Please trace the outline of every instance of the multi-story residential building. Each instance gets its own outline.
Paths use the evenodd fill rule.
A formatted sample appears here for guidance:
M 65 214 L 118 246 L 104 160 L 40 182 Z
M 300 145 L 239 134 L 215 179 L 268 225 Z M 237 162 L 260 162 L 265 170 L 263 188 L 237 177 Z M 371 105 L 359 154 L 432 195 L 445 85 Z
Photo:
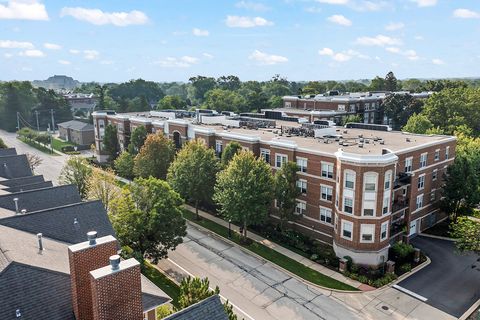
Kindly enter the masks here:
M 456 137 L 439 135 L 420 135 L 391 131 L 386 125 L 352 124 L 348 128 L 308 123 L 301 124 L 291 121 L 231 117 L 223 115 L 207 115 L 191 119 L 178 119 L 170 114 L 148 114 L 141 117 L 114 114 L 107 112 L 95 112 L 93 116 L 96 130 L 97 158 L 103 161 L 106 156 L 102 149 L 102 130 L 107 123 L 125 126 L 119 131 L 119 140 L 125 141 L 122 131 L 127 132 L 140 123 L 148 126 L 150 132 L 162 133 L 172 139 L 178 148 L 187 140 L 200 139 L 220 155 L 229 142 L 235 141 L 267 162 L 276 170 L 288 161 L 295 161 L 299 167 L 297 185 L 302 193 L 297 200 L 298 219 L 290 222 L 291 226 L 323 242 L 331 244 L 339 257 L 350 256 L 358 264 L 377 265 L 388 259 L 388 247 L 394 241 L 413 236 L 444 218 L 444 214 L 438 209 L 438 202 L 441 198 L 442 176 L 449 164 L 454 160 Z M 270 214 L 273 220 L 278 219 L 274 203 Z
M 87 114 L 92 112 L 96 106 L 98 102 L 98 97 L 91 93 L 87 94 L 83 93 L 67 93 L 63 95 L 63 96 L 68 103 L 71 109 L 72 113 L 77 113 L 75 112 L 81 111 Z

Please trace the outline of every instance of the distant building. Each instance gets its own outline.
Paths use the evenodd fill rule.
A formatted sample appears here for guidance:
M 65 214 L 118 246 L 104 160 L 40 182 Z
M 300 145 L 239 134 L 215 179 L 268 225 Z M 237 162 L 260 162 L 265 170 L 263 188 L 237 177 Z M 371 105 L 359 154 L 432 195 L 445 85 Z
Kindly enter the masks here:
M 90 145 L 95 142 L 94 133 L 94 126 L 88 123 L 83 122 L 75 120 L 64 122 L 58 124 L 59 133 L 59 137 L 65 141 L 72 142 L 78 145 Z
M 377 265 L 387 260 L 390 244 L 401 239 L 412 237 L 446 217 L 439 207 L 442 185 L 442 177 L 455 157 L 456 138 L 452 136 L 410 134 L 391 130 L 388 126 L 358 123 L 340 127 L 332 126 L 332 121 L 318 120 L 314 123 L 283 114 L 275 109 L 261 114 L 243 114 L 239 116 L 199 112 L 192 118 L 179 119 L 173 112 L 153 112 L 141 114 L 116 114 L 112 112 L 98 111 L 93 113 L 95 130 L 96 154 L 98 160 L 105 161 L 109 156 L 103 149 L 103 138 L 106 125 L 111 124 L 117 127 L 118 137 L 122 149 L 127 146 L 133 127 L 143 125 L 149 133 L 160 133 L 171 139 L 178 149 L 188 140 L 200 139 L 220 156 L 228 143 L 235 141 L 266 161 L 276 172 L 286 161 L 295 161 L 299 167 L 297 186 L 302 194 L 298 197 L 296 211 L 299 219 L 289 222 L 291 226 L 321 241 L 332 245 L 338 257 L 350 256 L 356 263 L 366 265 Z M 278 218 L 276 203 L 272 203 L 270 218 L 276 222 Z M 315 112 L 333 112 L 319 110 Z
M 36 80 L 32 81 L 32 84 L 37 87 L 42 87 L 47 89 L 60 90 L 70 90 L 75 88 L 80 85 L 79 81 L 75 80 L 71 77 L 63 75 L 55 75 L 50 77 L 46 80 Z
M 74 116 L 76 112 L 81 111 L 86 115 L 92 112 L 95 108 L 98 102 L 98 98 L 92 93 L 88 94 L 82 93 L 68 93 L 63 95 L 63 96 L 69 105 Z

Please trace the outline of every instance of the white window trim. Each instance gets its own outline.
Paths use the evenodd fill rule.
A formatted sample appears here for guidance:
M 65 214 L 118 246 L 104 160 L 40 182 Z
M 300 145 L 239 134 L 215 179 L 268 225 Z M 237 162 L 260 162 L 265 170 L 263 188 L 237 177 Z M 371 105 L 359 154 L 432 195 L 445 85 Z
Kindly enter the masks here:
M 438 169 L 434 169 L 432 172 L 432 181 L 436 181 L 438 178 Z M 435 171 L 435 177 L 433 174 Z
M 383 186 L 384 190 L 391 190 L 392 186 L 392 180 L 393 174 L 392 170 L 387 170 L 384 175 L 384 179 Z M 388 180 L 389 184 L 389 188 L 385 188 L 385 185 L 387 181 L 387 176 L 390 175 L 390 179 Z
M 365 192 L 372 193 L 376 193 L 378 190 L 378 173 L 374 172 L 365 172 L 363 176 L 363 191 Z M 369 176 L 374 176 L 375 178 L 375 189 L 373 190 L 366 190 L 366 177 Z
M 328 203 L 332 203 L 333 201 L 333 190 L 334 188 L 332 186 L 324 184 L 321 184 L 320 187 L 320 200 Z M 328 188 L 332 190 L 332 192 L 331 197 L 332 195 L 332 200 L 323 199 L 322 196 L 322 188 Z
M 341 238 L 351 241 L 353 241 L 353 223 L 347 220 L 342 220 L 340 224 L 341 226 L 340 234 Z M 347 224 L 351 226 L 351 237 L 345 237 L 343 234 L 344 228 L 344 224 Z
M 434 188 L 435 189 L 431 189 L 430 194 L 430 202 L 435 202 L 436 200 L 436 189 Z M 432 195 L 434 195 L 433 201 L 432 199 Z
M 423 193 L 418 195 L 417 194 L 415 205 L 416 211 L 419 210 L 421 210 L 424 206 L 424 195 Z M 418 199 L 421 198 L 422 200 L 421 206 L 419 208 L 418 205 Z
M 439 161 L 440 159 L 440 149 L 436 149 L 434 153 L 434 161 Z M 438 158 L 437 156 L 438 154 Z
M 413 171 L 413 158 L 412 156 L 410 157 L 405 158 L 405 162 L 404 169 L 405 173 L 409 173 Z M 408 160 L 410 163 L 410 169 L 409 171 L 405 170 L 407 169 L 407 164 Z
M 428 152 L 427 152 L 420 154 L 419 168 L 421 169 L 427 167 L 428 163 Z M 425 155 L 425 163 L 426 164 L 422 165 L 422 157 L 424 157 Z
M 342 207 L 342 212 L 345 214 L 350 215 L 354 215 L 355 205 L 355 199 L 351 197 L 349 197 L 343 196 Z M 352 199 L 352 213 L 347 213 L 349 212 L 344 211 L 345 207 L 345 199 L 347 198 Z
M 352 170 L 344 170 L 343 177 L 343 188 L 349 190 L 355 190 L 356 188 L 356 172 Z M 353 188 L 346 187 L 347 178 L 346 180 L 347 174 L 349 174 L 353 175 Z
M 335 179 L 334 172 L 334 163 L 323 161 L 321 161 L 320 173 L 320 177 L 324 179 L 334 180 Z M 332 178 L 330 178 L 327 176 L 323 176 L 322 173 L 322 167 L 323 165 L 327 165 L 332 167 L 332 169 L 331 174 L 332 172 Z M 328 176 L 328 171 L 327 174 Z
M 424 190 L 425 188 L 425 179 L 426 175 L 425 173 L 420 175 L 419 174 L 417 181 L 417 185 L 418 191 Z M 423 177 L 423 186 L 420 188 L 418 188 L 418 186 L 419 182 L 422 177 Z
M 389 221 L 386 221 L 382 223 L 380 229 L 380 241 L 384 241 L 384 240 L 388 239 L 389 235 Z M 382 228 L 385 224 L 386 226 L 386 233 L 385 237 L 382 237 Z
M 307 194 L 308 188 L 308 181 L 304 179 L 298 179 L 297 182 L 297 188 L 301 189 L 298 185 L 298 183 L 305 184 L 305 192 L 301 191 L 302 194 Z
M 288 162 L 288 155 L 279 153 L 275 153 L 275 166 L 276 168 L 281 168 L 281 166 L 279 167 L 277 165 L 277 158 L 278 156 L 285 157 L 286 159 L 285 163 L 286 162 Z M 281 164 L 282 166 L 284 162 L 282 162 L 282 164 Z
M 303 200 L 297 199 L 296 200 L 296 204 L 294 214 L 298 216 L 305 215 L 307 211 L 307 202 Z M 301 213 L 297 213 L 297 204 L 299 203 L 301 203 L 305 204 L 305 213 L 303 214 Z
M 361 224 L 360 227 L 360 243 L 374 243 L 375 241 L 375 224 Z M 362 239 L 363 231 L 364 225 L 366 229 L 367 226 L 371 227 L 372 226 L 373 226 L 372 239 L 373 240 L 364 240 Z
M 330 208 L 322 206 L 320 206 L 319 209 L 319 222 L 321 223 L 329 226 L 333 226 L 334 224 L 334 217 L 333 210 Z M 321 211 L 322 209 L 326 210 L 330 212 L 330 215 L 331 223 L 324 221 L 321 220 Z
M 445 160 L 449 160 L 450 158 L 450 146 L 446 146 L 445 153 Z
M 300 169 L 299 172 L 304 172 L 305 174 L 308 170 L 308 159 L 304 157 L 296 157 L 296 161 L 297 165 L 299 168 Z M 298 160 L 304 160 L 306 163 L 305 168 L 304 166 L 305 170 L 306 171 L 302 171 L 301 168 L 303 168 L 299 165 L 298 164 Z

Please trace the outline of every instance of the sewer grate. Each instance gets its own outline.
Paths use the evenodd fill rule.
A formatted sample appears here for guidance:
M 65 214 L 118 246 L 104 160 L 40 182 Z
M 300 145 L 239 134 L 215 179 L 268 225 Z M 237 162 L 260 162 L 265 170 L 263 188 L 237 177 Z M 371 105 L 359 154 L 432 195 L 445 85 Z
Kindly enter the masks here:
M 381 307 L 383 310 L 389 310 L 389 307 L 384 305 Z

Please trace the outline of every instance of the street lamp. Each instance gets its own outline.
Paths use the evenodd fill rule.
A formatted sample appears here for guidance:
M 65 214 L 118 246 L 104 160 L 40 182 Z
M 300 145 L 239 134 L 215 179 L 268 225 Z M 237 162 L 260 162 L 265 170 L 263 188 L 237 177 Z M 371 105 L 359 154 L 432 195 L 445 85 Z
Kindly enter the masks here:
M 228 230 L 229 228 L 228 233 L 228 237 L 231 238 L 231 219 L 229 219 L 228 224 Z

